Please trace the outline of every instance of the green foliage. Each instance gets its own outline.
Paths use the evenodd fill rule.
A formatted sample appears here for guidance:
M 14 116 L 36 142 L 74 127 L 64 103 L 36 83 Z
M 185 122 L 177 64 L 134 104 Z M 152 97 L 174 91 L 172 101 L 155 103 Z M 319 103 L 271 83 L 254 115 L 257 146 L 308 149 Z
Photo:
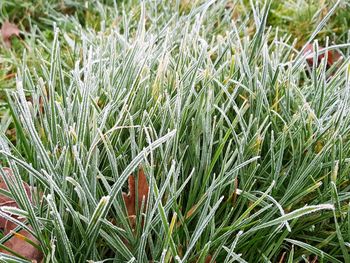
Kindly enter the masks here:
M 25 40 L 30 46 L 16 62 L 17 78 L 12 80 L 15 87 L 5 90 L 7 108 L 2 117 L 0 158 L 3 166 L 10 166 L 17 178 L 21 177 L 43 193 L 42 201 L 32 206 L 28 200 L 24 200 L 21 186 L 11 194 L 20 205 L 20 213 L 32 227 L 48 262 L 186 262 L 202 261 L 210 254 L 216 262 L 279 262 L 283 256 L 289 262 L 297 262 L 317 256 L 320 262 L 349 262 L 350 224 L 349 190 L 350 120 L 350 73 L 349 58 L 344 58 L 342 64 L 328 68 L 324 60 L 319 66 L 310 68 L 303 53 L 290 44 L 287 36 L 268 29 L 267 24 L 278 20 L 271 14 L 268 3 L 250 6 L 236 19 L 232 19 L 234 8 L 227 6 L 227 1 L 197 1 L 185 10 L 179 1 L 146 1 L 140 5 L 133 3 L 100 5 L 98 18 L 93 17 L 82 27 L 80 18 L 54 13 L 51 19 L 58 22 L 52 33 L 46 28 L 37 28 L 33 37 Z M 130 227 L 122 197 L 128 176 L 141 166 L 145 169 L 150 188 L 146 212 L 138 215 L 136 229 Z M 322 26 L 335 14 L 329 13 L 318 20 L 306 41 L 324 31 Z M 349 44 L 328 46 L 347 54 Z M 9 127 L 15 127 L 15 139 L 5 134 Z M 329 5 L 328 11 L 337 13 L 338 9 Z M 273 10 L 280 8 L 273 3 Z
M 338 1 L 330 0 L 332 1 L 316 0 L 301 0 L 297 1 L 290 0 L 286 1 L 272 1 L 271 10 L 271 14 L 268 21 L 268 24 L 274 27 L 278 27 L 282 34 L 291 34 L 292 40 L 297 37 L 298 41 L 297 47 L 301 47 L 305 43 L 316 27 L 329 10 Z M 348 28 L 350 21 L 350 4 L 346 1 L 340 1 L 338 10 L 331 18 L 326 27 L 320 32 L 319 37 L 322 44 L 324 44 L 326 36 L 330 37 L 332 42 L 341 43 L 347 42 L 348 38 Z

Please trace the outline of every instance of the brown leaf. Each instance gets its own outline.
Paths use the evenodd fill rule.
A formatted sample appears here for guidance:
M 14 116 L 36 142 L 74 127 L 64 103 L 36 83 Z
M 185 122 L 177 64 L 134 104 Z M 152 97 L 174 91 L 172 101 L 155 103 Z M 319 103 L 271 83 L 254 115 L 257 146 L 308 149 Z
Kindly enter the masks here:
M 25 230 L 21 230 L 17 232 L 12 231 L 16 228 L 16 224 L 10 221 L 7 221 L 5 228 L 4 234 L 12 233 L 13 235 L 8 241 L 3 244 L 4 245 L 27 259 L 32 260 L 40 261 L 43 257 L 42 252 L 38 250 L 38 249 L 28 242 L 27 241 L 28 239 L 38 245 L 39 243 L 35 238 L 35 237 Z M 4 249 L 0 249 L 0 252 L 8 254 L 10 254 L 9 252 Z
M 6 46 L 6 47 L 10 48 L 11 46 L 11 38 L 12 36 L 16 36 L 19 37 L 20 32 L 17 26 L 14 24 L 7 21 L 3 23 L 1 29 L 1 34 L 4 42 Z
M 327 55 L 327 66 L 330 67 L 339 60 L 340 60 L 342 56 L 341 55 L 338 51 L 334 50 L 330 50 L 324 51 L 324 47 L 320 46 L 319 47 L 319 54 L 317 58 L 317 61 L 316 66 L 318 66 L 323 58 L 325 58 L 326 53 Z M 306 59 L 311 68 L 313 66 L 314 54 L 314 49 L 312 44 L 308 44 L 305 48 L 303 52 L 305 54 L 307 54 Z
M 123 192 L 123 197 L 125 205 L 127 209 L 128 216 L 132 227 L 136 226 L 135 225 L 135 218 L 137 213 L 136 206 L 138 210 L 139 209 L 141 208 L 142 202 L 144 199 L 144 208 L 145 206 L 146 208 L 149 189 L 149 185 L 148 185 L 146 177 L 142 168 L 141 168 L 138 173 L 138 177 L 137 190 L 135 188 L 135 177 L 132 175 L 130 175 L 128 180 L 129 192 L 128 194 L 124 193 Z M 137 197 L 137 204 L 136 201 L 136 195 Z
M 27 102 L 31 104 L 32 105 L 34 105 L 37 101 L 39 105 L 39 107 L 38 108 L 40 113 L 42 113 L 43 115 L 44 111 L 44 100 L 42 96 L 39 96 L 39 99 L 36 101 L 35 102 L 32 96 L 26 96 L 26 98 Z M 49 99 L 48 96 L 47 99 Z
M 10 73 L 6 75 L 5 74 L 4 80 L 6 80 L 14 78 L 16 75 L 16 74 L 17 73 L 14 72 Z
M 17 203 L 12 199 L 7 196 L 3 195 L 0 195 L 0 206 L 5 206 L 18 207 Z M 11 170 L 12 169 L 4 167 L 6 168 L 3 168 L 4 173 L 7 175 L 11 182 L 12 180 L 13 182 L 13 175 Z M 0 178 L 0 188 L 7 191 L 9 190 L 5 182 L 1 176 Z M 31 199 L 30 187 L 25 183 L 23 183 L 25 189 L 28 197 Z M 7 221 L 5 218 L 0 217 L 0 228 L 4 229 L 5 225 Z
M 35 237 L 25 230 L 21 229 L 18 233 L 13 232 L 17 225 L 3 217 L 0 217 L 0 226 L 4 231 L 5 235 L 11 232 L 14 234 L 8 241 L 3 244 L 3 245 L 17 253 L 22 256 L 28 259 L 39 262 L 43 257 L 43 253 L 26 241 L 27 238 L 36 244 L 40 244 L 35 238 Z M 12 199 L 7 196 L 0 194 L 0 206 L 5 206 L 18 207 L 18 204 Z M 9 183 L 14 183 L 14 177 L 12 172 L 10 168 L 3 168 L 3 170 L 8 179 Z M 32 201 L 30 188 L 29 185 L 24 182 L 23 181 L 23 185 L 26 191 L 27 197 Z M 0 188 L 8 191 L 8 187 L 2 177 L 0 177 Z M 0 253 L 12 254 L 4 249 L 0 249 Z M 18 220 L 23 222 L 23 219 L 12 215 L 12 217 Z
M 205 263 L 210 263 L 212 259 L 212 256 L 210 255 L 208 255 L 205 260 Z M 213 263 L 217 262 L 215 261 L 211 262 Z
M 285 257 L 287 253 L 287 252 L 284 251 L 282 254 L 278 263 L 284 263 L 285 261 Z
M 238 178 L 237 175 L 234 181 L 234 191 L 232 201 L 232 206 L 235 206 L 236 204 L 237 197 L 238 185 Z

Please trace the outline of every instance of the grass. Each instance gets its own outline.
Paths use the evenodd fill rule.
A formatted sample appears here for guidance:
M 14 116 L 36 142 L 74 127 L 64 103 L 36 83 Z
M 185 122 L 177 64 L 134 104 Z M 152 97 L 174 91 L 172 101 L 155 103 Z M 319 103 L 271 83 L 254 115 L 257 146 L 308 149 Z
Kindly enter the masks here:
M 171 1 L 98 5 L 95 21 L 102 21 L 99 26 L 83 23 L 88 9 L 81 3 L 74 15 L 67 16 L 53 6 L 45 23 L 24 34 L 27 48 L 20 47 L 5 51 L 7 64 L 16 69 L 16 78 L 5 81 L 0 154 L 2 165 L 11 167 L 17 179 L 22 178 L 43 193 L 43 200 L 37 193 L 35 206 L 26 198 L 23 187 L 17 186 L 10 192 L 21 208 L 12 212 L 25 216 L 40 244 L 46 262 L 180 262 L 204 262 L 209 254 L 218 262 L 311 262 L 316 256 L 319 262 L 350 262 L 350 217 L 349 196 L 350 116 L 349 112 L 350 72 L 347 41 L 325 47 L 339 50 L 344 56 L 343 62 L 328 68 L 325 60 L 319 66 L 310 67 L 298 46 L 283 31 L 278 33 L 275 26 L 269 27 L 271 12 L 268 2 L 250 6 L 242 1 L 237 7 L 248 10 L 232 21 L 235 6 L 229 8 L 226 0 L 189 2 L 179 0 L 176 5 Z M 142 166 L 149 180 L 150 192 L 145 213 L 139 216 L 135 231 L 129 225 L 121 191 L 127 191 L 127 177 L 136 171 Z M 333 22 L 339 8 L 330 2 L 325 13 L 304 42 L 313 42 Z M 56 26 L 51 30 L 48 21 L 55 22 Z M 5 134 L 11 128 L 16 135 Z M 14 263 L 25 261 L 13 257 Z

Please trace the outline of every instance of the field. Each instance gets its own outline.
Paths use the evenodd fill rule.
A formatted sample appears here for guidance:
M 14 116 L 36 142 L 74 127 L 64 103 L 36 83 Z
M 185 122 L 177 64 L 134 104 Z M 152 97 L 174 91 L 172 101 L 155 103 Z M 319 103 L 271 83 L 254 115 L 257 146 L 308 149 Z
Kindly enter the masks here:
M 236 0 L 151 0 L 139 1 L 1 0 L 0 6 L 1 39 L 0 46 L 0 201 L 0 262 L 160 262 L 164 263 L 295 262 L 350 262 L 350 3 L 346 0 L 260 0 L 256 1 Z

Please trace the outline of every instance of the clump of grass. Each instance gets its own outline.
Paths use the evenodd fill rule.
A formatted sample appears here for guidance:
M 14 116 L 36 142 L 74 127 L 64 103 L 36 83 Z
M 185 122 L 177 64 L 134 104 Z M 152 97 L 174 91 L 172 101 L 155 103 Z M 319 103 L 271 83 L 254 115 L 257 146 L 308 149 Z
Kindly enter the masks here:
M 293 37 L 290 39 L 298 38 L 297 47 L 300 47 L 304 44 L 320 22 L 328 12 L 330 8 L 338 2 L 339 6 L 337 10 L 332 16 L 327 24 L 319 33 L 319 38 L 323 45 L 327 36 L 330 37 L 332 42 L 339 43 L 343 43 L 348 41 L 348 26 L 350 22 L 350 15 L 349 17 L 350 5 L 345 1 L 333 1 L 313 0 L 309 1 L 303 0 L 298 1 L 272 1 L 271 8 L 271 14 L 268 20 L 268 24 L 279 28 L 282 34 L 289 34 Z
M 253 18 L 256 30 L 252 37 L 246 36 L 249 16 L 234 21 L 225 1 L 206 1 L 195 4 L 186 12 L 168 2 L 156 3 L 151 1 L 136 7 L 134 13 L 129 15 L 120 10 L 121 19 L 112 28 L 102 27 L 100 32 L 81 29 L 75 19 L 79 41 L 60 37 L 65 34 L 56 28 L 51 46 L 41 45 L 52 53 L 49 60 L 38 53 L 41 68 L 33 71 L 23 62 L 16 78 L 16 89 L 5 92 L 9 110 L 7 123 L 14 122 L 16 140 L 11 142 L 5 134 L 1 134 L 1 162 L 12 169 L 15 177 L 24 179 L 44 194 L 35 207 L 24 197 L 22 187 L 10 192 L 20 206 L 18 212 L 32 227 L 47 262 L 150 262 L 203 262 L 209 254 L 217 262 L 277 262 L 284 259 L 292 262 L 316 258 L 325 262 L 349 262 L 349 166 L 349 59 L 345 58 L 340 66 L 327 69 L 327 59 L 307 73 L 305 56 L 266 26 L 269 4 L 254 7 Z M 143 167 L 150 186 L 146 212 L 138 216 L 135 230 L 130 227 L 122 197 L 129 174 L 137 172 L 139 166 Z M 69 48 L 75 63 L 71 67 L 62 55 L 62 46 Z M 311 42 L 327 21 L 328 13 L 312 36 Z M 340 48 L 347 49 L 347 45 L 326 48 Z M 130 16 L 139 17 L 137 24 Z

